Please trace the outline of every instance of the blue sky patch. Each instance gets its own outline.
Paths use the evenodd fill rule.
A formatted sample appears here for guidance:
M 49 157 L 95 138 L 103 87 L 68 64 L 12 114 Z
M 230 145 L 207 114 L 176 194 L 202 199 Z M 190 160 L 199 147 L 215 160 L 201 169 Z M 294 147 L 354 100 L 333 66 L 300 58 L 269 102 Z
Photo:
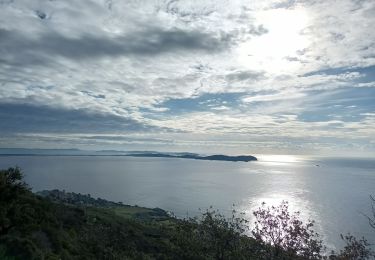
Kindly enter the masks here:
M 208 93 L 197 97 L 177 99 L 170 99 L 156 106 L 156 108 L 164 108 L 169 109 L 161 113 L 165 115 L 177 115 L 187 113 L 202 111 L 210 111 L 223 106 L 232 108 L 238 106 L 240 98 L 245 94 L 243 93 L 220 93 L 212 94 Z M 140 111 L 147 112 L 153 112 L 148 109 L 144 109 Z
M 312 102 L 308 103 L 304 112 L 298 116 L 299 120 L 307 122 L 315 122 L 335 120 L 348 121 L 348 122 L 359 121 L 365 117 L 363 113 L 370 113 L 375 111 L 375 101 L 374 103 L 375 92 L 375 88 L 348 88 L 342 90 L 332 91 L 331 94 L 324 97 L 317 102 Z

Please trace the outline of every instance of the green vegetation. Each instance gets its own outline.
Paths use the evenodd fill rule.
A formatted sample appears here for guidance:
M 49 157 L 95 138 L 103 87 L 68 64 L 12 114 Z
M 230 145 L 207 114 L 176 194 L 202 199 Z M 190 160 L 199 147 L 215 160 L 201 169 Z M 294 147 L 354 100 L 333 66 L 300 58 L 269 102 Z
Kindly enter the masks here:
M 317 234 L 312 231 L 313 222 L 303 224 L 298 218 L 298 214 L 289 214 L 287 203 L 271 208 L 264 205 L 254 212 L 257 221 L 254 229 L 250 233 L 247 220 L 234 212 L 229 220 L 213 209 L 206 210 L 200 218 L 181 220 L 167 216 L 162 209 L 149 209 L 125 205 L 98 199 L 92 199 L 90 196 L 56 191 L 44 193 L 44 197 L 33 193 L 23 181 L 21 170 L 15 167 L 0 171 L 0 259 L 145 259 L 327 259 L 329 257 L 323 256 L 324 248 Z M 347 241 L 347 246 L 338 253 L 332 253 L 329 259 L 368 259 L 373 256 L 365 240 L 359 240 L 349 235 L 342 238 Z M 251 238 L 244 234 L 252 234 Z

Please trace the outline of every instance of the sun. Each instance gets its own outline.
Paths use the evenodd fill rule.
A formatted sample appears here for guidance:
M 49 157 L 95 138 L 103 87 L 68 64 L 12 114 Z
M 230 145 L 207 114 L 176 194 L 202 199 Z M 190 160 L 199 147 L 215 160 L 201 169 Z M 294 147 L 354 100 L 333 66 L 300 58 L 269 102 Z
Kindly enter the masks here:
M 277 9 L 262 11 L 256 14 L 256 19 L 257 23 L 262 24 L 268 31 L 266 34 L 253 38 L 239 46 L 237 55 L 240 63 L 244 66 L 250 69 L 260 69 L 272 73 L 293 73 L 302 65 L 298 60 L 298 52 L 308 47 L 309 43 L 308 35 L 301 33 L 309 25 L 309 18 L 307 10 L 300 8 L 294 9 Z

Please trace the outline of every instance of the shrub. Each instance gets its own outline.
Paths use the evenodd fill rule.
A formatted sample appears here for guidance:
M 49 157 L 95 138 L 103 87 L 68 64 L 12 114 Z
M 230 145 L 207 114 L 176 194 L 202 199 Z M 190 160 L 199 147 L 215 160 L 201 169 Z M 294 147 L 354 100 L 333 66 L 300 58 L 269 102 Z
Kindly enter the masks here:
M 341 260 L 345 260 L 349 259 L 351 260 L 374 259 L 375 255 L 372 251 L 368 242 L 365 238 L 358 239 L 352 235 L 350 234 L 346 234 L 348 235 L 341 235 L 341 239 L 343 239 L 344 240 L 346 244 L 343 249 L 342 248 L 338 254 L 332 253 L 334 254 L 330 256 L 330 259 Z
M 371 202 L 371 211 L 372 211 L 370 216 L 366 215 L 364 215 L 368 218 L 369 224 L 374 230 L 375 228 L 375 198 L 372 196 L 370 196 Z
M 256 219 L 252 234 L 257 241 L 267 246 L 268 249 L 266 253 L 268 254 L 270 259 L 274 259 L 280 256 L 281 253 L 285 252 L 292 257 L 293 256 L 300 256 L 306 259 L 322 259 L 322 254 L 323 246 L 318 234 L 312 229 L 314 222 L 309 220 L 307 224 L 304 224 L 300 219 L 300 213 L 298 212 L 291 214 L 289 212 L 288 202 L 284 201 L 278 206 L 267 207 L 264 202 L 261 207 L 253 212 Z
M 248 231 L 247 220 L 233 210 L 231 218 L 227 218 L 216 210 L 211 207 L 199 217 L 186 219 L 176 225 L 176 232 L 174 232 L 174 242 L 179 248 L 184 250 L 178 254 L 184 259 L 253 259 L 254 240 L 244 235 L 247 229 Z

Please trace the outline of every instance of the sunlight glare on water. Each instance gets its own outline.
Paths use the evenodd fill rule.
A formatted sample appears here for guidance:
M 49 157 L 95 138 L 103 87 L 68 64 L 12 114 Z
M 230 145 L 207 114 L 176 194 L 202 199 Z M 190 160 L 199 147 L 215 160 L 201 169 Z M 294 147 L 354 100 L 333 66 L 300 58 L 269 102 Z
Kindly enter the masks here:
M 292 164 L 303 160 L 303 158 L 299 156 L 295 155 L 258 155 L 257 158 L 258 158 L 258 162 L 267 165 L 290 165 Z

